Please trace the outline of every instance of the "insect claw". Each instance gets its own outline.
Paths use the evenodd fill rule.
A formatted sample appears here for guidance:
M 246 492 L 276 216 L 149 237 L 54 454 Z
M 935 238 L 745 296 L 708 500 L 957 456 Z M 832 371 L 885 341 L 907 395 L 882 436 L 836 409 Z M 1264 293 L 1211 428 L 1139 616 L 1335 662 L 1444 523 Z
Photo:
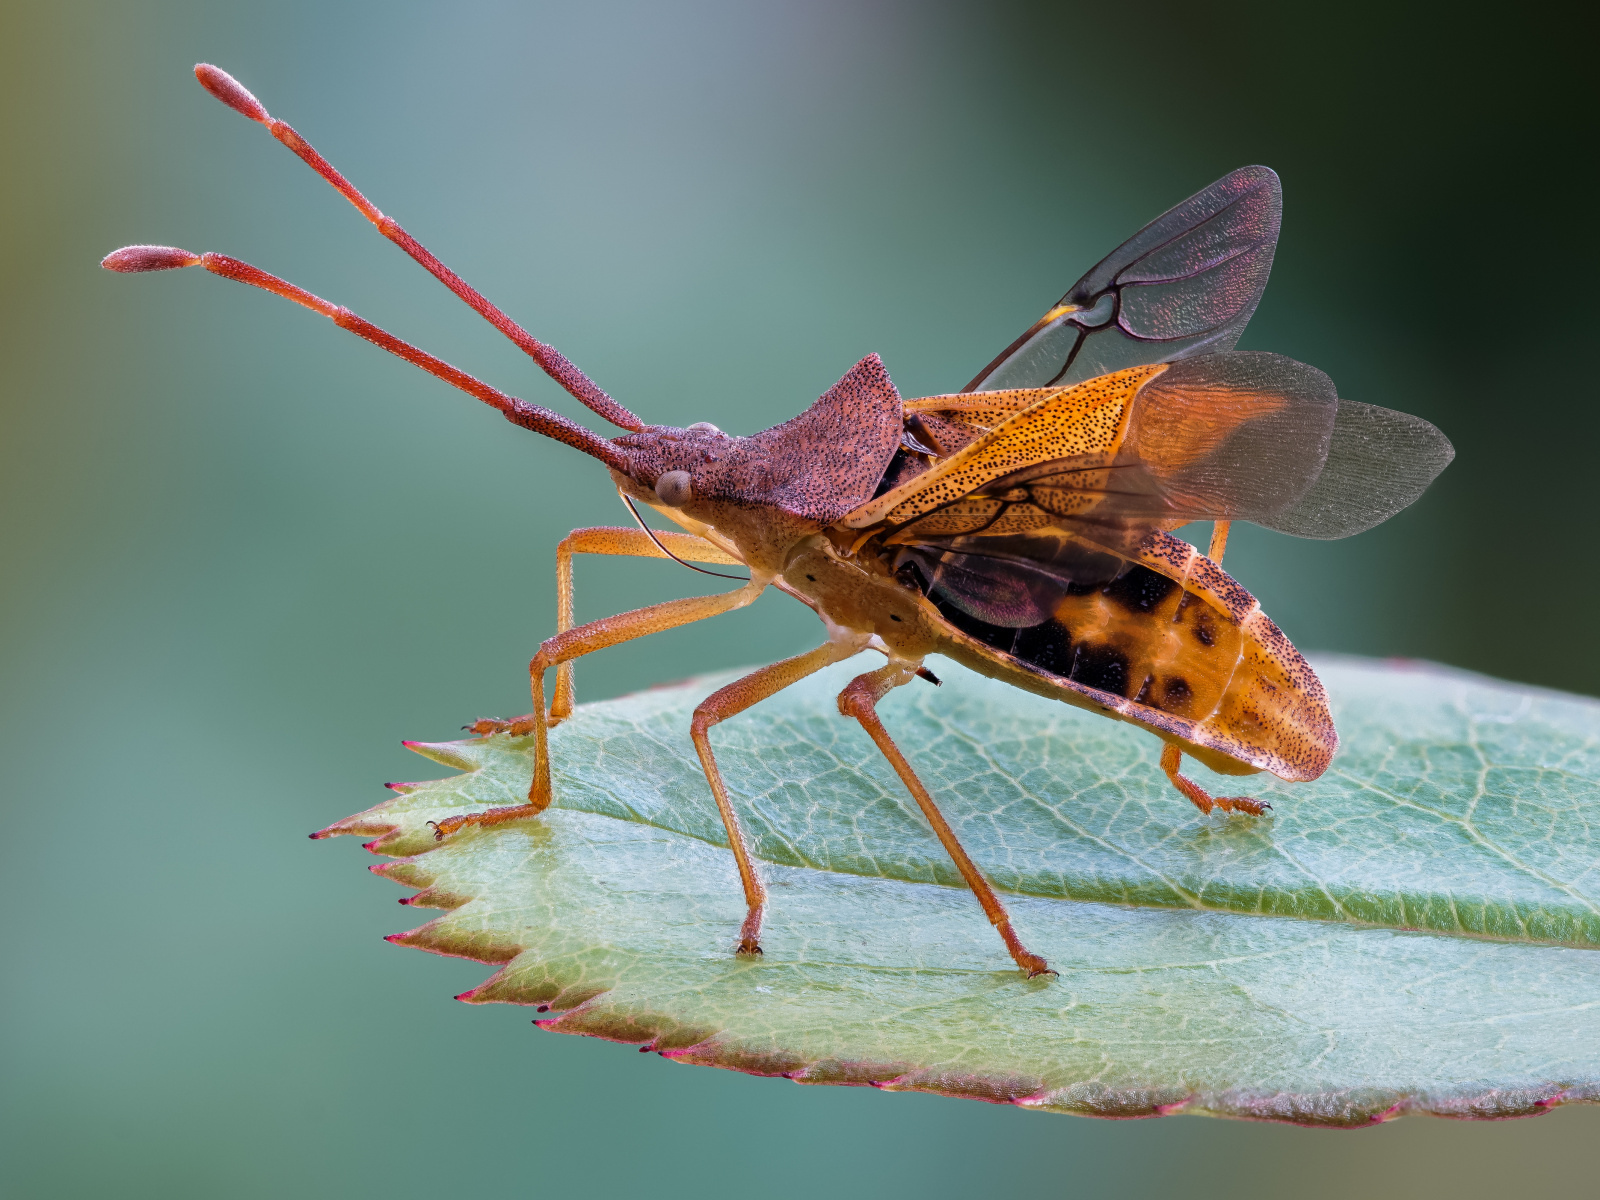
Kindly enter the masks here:
M 930 670 L 924 667 L 918 666 L 916 673 L 917 676 L 931 683 L 936 686 L 942 686 L 942 680 Z
M 1216 801 L 1217 806 L 1226 812 L 1241 813 L 1256 817 L 1262 816 L 1266 811 L 1271 809 L 1271 805 L 1263 801 L 1257 801 L 1247 797 L 1219 798 Z

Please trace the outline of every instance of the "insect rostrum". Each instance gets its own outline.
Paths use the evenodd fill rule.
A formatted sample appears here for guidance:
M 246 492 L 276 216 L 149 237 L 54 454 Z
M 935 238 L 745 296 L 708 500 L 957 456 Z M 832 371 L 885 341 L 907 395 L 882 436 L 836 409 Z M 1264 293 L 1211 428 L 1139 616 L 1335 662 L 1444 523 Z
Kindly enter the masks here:
M 557 551 L 558 627 L 530 663 L 532 712 L 511 720 L 478 720 L 474 733 L 534 736 L 537 762 L 526 803 L 439 821 L 439 839 L 471 826 L 537 817 L 552 801 L 546 730 L 573 711 L 572 660 L 588 652 L 740 608 L 773 586 L 815 610 L 827 630 L 822 645 L 725 686 L 698 706 L 689 730 L 727 831 L 749 906 L 736 951 L 758 955 L 765 895 L 711 747 L 710 728 L 822 668 L 871 649 L 887 662 L 855 679 L 838 697 L 840 713 L 858 721 L 894 767 L 1024 972 L 1050 971 L 1014 934 L 1002 902 L 973 863 L 875 711 L 884 694 L 928 672 L 922 661 L 936 652 L 1033 693 L 1139 725 L 1162 739 L 1161 766 L 1178 791 L 1199 808 L 1259 816 L 1267 806 L 1245 797 L 1212 797 L 1178 772 L 1185 752 L 1225 775 L 1268 771 L 1291 782 L 1318 778 L 1338 744 L 1321 681 L 1250 594 L 1219 567 L 1229 521 L 1246 520 L 1307 538 L 1341 538 L 1373 526 L 1413 502 L 1453 457 L 1449 442 L 1426 420 L 1341 398 L 1321 371 L 1278 355 L 1232 350 L 1266 286 L 1278 235 L 1282 196 L 1276 175 L 1260 166 L 1235 170 L 1156 219 L 1098 264 L 959 393 L 903 401 L 876 355 L 864 359 L 801 415 L 754 436 L 732 436 L 702 422 L 683 429 L 647 425 L 456 276 L 226 73 L 202 63 L 195 74 L 210 93 L 267 129 L 351 201 L 381 231 L 519 346 L 571 395 L 626 433 L 609 441 L 546 408 L 504 394 L 339 307 L 236 259 L 157 246 L 130 246 L 105 258 L 106 268 L 130 272 L 197 266 L 291 299 L 499 409 L 508 419 L 599 459 L 626 500 L 655 508 L 681 531 L 596 527 L 571 532 Z M 680 599 L 574 627 L 572 555 L 626 555 L 743 566 L 750 578 L 724 594 Z M 1216 522 L 1210 556 L 1169 533 L 1194 519 Z M 548 709 L 543 680 L 556 669 Z

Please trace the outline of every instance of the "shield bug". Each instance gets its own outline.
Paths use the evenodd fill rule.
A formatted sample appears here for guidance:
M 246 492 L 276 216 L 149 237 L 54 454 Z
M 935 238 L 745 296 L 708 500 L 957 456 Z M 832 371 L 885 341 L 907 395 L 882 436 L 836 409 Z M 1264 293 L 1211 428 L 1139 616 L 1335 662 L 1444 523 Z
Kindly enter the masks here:
M 1323 372 L 1279 355 L 1232 350 L 1265 288 L 1281 224 L 1279 179 L 1264 166 L 1236 169 L 1156 219 L 1098 264 L 959 393 L 903 401 L 876 355 L 863 360 L 797 418 L 752 436 L 728 435 L 706 423 L 682 429 L 647 425 L 454 274 L 224 71 L 202 64 L 195 74 L 213 96 L 262 125 L 337 189 L 389 238 L 516 344 L 573 397 L 625 433 L 608 440 L 548 409 L 507 395 L 315 295 L 230 257 L 154 246 L 128 246 L 103 260 L 112 271 L 150 271 L 195 265 L 297 302 L 500 410 L 508 419 L 600 460 L 631 510 L 644 503 L 680 529 L 597 527 L 572 531 L 557 550 L 558 628 L 530 662 L 532 713 L 470 725 L 475 734 L 532 735 L 536 762 L 526 804 L 446 818 L 436 835 L 539 815 L 552 801 L 546 730 L 573 712 L 572 660 L 592 651 L 740 608 L 773 586 L 816 611 L 828 633 L 817 649 L 756 671 L 703 700 L 689 729 L 736 859 L 748 908 L 736 952 L 757 955 L 765 894 L 711 746 L 711 727 L 825 667 L 871 649 L 887 663 L 854 679 L 837 699 L 889 759 L 1024 972 L 1050 971 L 1015 935 L 1004 908 L 875 712 L 884 694 L 918 677 L 938 681 L 922 663 L 935 652 L 1031 692 L 1146 728 L 1161 740 L 1161 769 L 1198 809 L 1260 815 L 1267 805 L 1244 797 L 1212 797 L 1178 771 L 1185 753 L 1224 775 L 1269 772 L 1289 782 L 1320 777 L 1338 744 L 1325 693 L 1314 672 L 1247 591 L 1220 568 L 1229 521 L 1244 520 L 1306 538 L 1339 538 L 1370 528 L 1414 501 L 1454 456 L 1448 440 L 1424 419 L 1340 398 Z M 737 589 L 673 601 L 573 626 L 572 559 L 575 554 L 628 555 L 745 568 Z M 1215 522 L 1208 555 L 1170 533 L 1199 519 Z M 555 669 L 554 692 L 546 709 L 545 674 Z

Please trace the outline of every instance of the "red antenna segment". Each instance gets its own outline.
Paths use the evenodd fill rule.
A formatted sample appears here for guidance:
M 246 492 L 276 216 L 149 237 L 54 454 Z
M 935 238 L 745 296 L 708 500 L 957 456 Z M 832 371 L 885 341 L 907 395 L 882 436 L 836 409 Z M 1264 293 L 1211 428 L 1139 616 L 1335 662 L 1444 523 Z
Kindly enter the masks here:
M 620 447 L 549 409 L 513 397 L 394 336 L 350 311 L 240 260 L 216 253 L 195 254 L 175 247 L 136 244 L 116 251 L 102 259 L 102 266 L 112 271 L 132 273 L 200 266 L 217 275 L 254 286 L 293 301 L 496 408 L 511 422 L 583 451 L 621 473 L 628 473 L 630 459 Z
M 602 390 L 562 354 L 533 337 L 406 232 L 395 220 L 380 211 L 288 124 L 272 117 L 261 103 L 242 85 L 222 69 L 203 63 L 195 66 L 195 75 L 205 89 L 229 107 L 261 125 L 343 195 L 380 231 L 533 359 L 553 379 L 578 401 L 616 426 L 633 432 L 645 429 L 645 423 Z

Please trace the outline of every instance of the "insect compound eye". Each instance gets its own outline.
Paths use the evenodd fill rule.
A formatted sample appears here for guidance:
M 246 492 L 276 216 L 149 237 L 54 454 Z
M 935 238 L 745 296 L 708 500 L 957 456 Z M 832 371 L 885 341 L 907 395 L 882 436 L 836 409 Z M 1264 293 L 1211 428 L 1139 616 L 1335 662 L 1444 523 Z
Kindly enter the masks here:
M 670 507 L 680 507 L 692 497 L 692 480 L 689 472 L 681 470 L 665 472 L 658 479 L 655 485 L 656 494 L 661 501 Z
M 696 431 L 712 433 L 721 433 L 720 429 L 712 423 L 703 421 L 694 423 L 687 427 L 690 431 Z

